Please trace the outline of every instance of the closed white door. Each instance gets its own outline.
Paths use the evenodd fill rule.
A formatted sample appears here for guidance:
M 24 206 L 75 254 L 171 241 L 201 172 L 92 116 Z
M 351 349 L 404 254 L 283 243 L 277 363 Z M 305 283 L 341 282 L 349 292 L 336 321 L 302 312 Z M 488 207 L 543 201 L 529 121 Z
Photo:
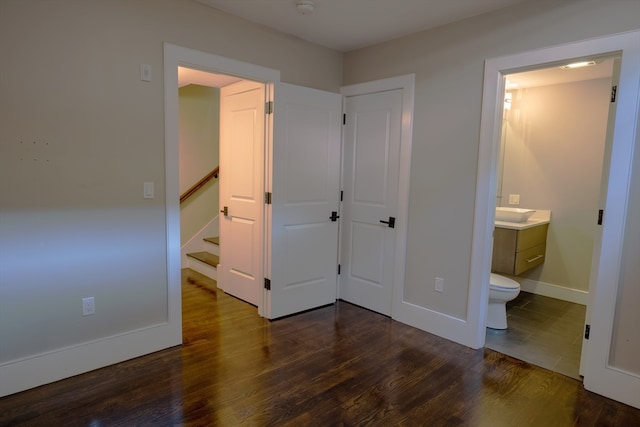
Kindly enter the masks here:
M 335 302 L 337 293 L 338 231 L 340 160 L 342 95 L 282 83 L 274 84 L 274 102 L 271 175 L 272 184 L 271 227 L 267 227 L 270 250 L 267 257 L 269 267 L 270 290 L 266 292 L 264 315 L 269 318 L 277 318 Z
M 258 306 L 263 276 L 263 227 L 264 187 L 265 115 L 264 111 L 265 99 L 265 88 L 263 84 L 246 81 L 221 88 L 220 155 L 220 230 L 220 248 L 219 285 L 225 292 Z
M 343 166 L 344 192 L 342 217 L 340 298 L 385 315 L 391 315 L 395 261 L 396 238 L 395 219 L 397 218 L 402 106 L 402 89 L 348 97 L 345 101 L 344 154 Z

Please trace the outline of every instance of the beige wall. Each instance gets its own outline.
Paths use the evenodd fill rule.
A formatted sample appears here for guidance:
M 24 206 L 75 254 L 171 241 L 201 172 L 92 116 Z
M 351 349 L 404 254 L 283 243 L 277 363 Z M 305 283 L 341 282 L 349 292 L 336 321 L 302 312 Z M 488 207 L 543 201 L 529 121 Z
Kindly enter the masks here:
M 504 114 L 504 160 L 502 192 L 502 206 L 508 206 L 509 194 L 520 194 L 520 207 L 552 210 L 552 220 L 548 230 L 546 259 L 543 265 L 523 274 L 524 278 L 588 292 L 593 244 L 595 235 L 604 148 L 610 100 L 611 78 L 523 89 L 513 91 L 512 109 Z
M 348 84 L 416 72 L 415 115 L 413 137 L 405 297 L 409 302 L 455 317 L 466 318 L 479 137 L 484 64 L 485 59 L 639 28 L 640 2 L 633 0 L 541 0 L 526 3 L 346 54 L 344 66 L 344 83 Z M 441 293 L 434 291 L 435 276 L 444 277 L 445 291 Z
M 179 89 L 179 191 L 181 195 L 212 170 L 219 165 L 219 89 L 191 84 Z M 219 181 L 215 178 L 180 205 L 180 225 L 181 246 L 186 243 L 218 214 Z
M 338 92 L 342 77 L 342 55 L 216 11 L 192 0 L 1 0 L 0 5 L 0 49 L 3 67 L 0 83 L 0 323 L 0 370 L 3 363 L 167 322 L 167 266 L 165 194 L 163 43 L 167 42 L 280 70 L 283 81 Z M 96 315 L 81 317 L 81 297 L 95 296 Z M 151 64 L 153 82 L 140 82 L 139 64 Z M 143 199 L 143 182 L 155 182 L 155 199 Z

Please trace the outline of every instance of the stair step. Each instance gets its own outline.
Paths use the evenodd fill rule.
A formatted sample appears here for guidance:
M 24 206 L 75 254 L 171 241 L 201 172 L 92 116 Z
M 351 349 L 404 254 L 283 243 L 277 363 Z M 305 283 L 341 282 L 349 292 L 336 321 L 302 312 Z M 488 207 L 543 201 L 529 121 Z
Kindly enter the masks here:
M 215 268 L 219 263 L 219 256 L 204 251 L 202 252 L 187 253 L 187 256 L 207 264 Z
M 215 236 L 217 237 L 208 237 L 203 239 L 204 241 L 212 244 L 219 245 L 220 243 L 219 236 Z

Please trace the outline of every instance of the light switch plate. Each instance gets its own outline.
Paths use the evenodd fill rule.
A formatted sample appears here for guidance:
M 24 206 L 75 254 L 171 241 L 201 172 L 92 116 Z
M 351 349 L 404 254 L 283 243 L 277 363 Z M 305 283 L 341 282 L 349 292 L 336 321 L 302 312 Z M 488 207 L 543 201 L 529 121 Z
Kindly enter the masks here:
M 152 81 L 152 69 L 150 64 L 140 64 L 140 77 L 141 81 L 150 82 Z
M 145 182 L 143 186 L 143 191 L 145 200 L 146 199 L 152 199 L 155 197 L 154 192 L 154 183 L 152 182 Z

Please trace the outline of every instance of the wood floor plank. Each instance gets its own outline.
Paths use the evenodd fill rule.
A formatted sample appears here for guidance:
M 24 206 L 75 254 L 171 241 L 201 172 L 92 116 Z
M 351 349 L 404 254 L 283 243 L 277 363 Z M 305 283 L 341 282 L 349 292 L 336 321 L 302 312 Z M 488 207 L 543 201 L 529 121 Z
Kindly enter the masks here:
M 488 349 L 475 351 L 344 302 L 271 322 L 258 316 L 257 309 L 216 289 L 215 282 L 186 269 L 183 273 L 183 345 L 0 399 L 0 426 L 363 426 L 567 426 L 571 425 L 622 426 L 640 425 L 640 411 L 586 391 L 579 381 L 526 363 Z

